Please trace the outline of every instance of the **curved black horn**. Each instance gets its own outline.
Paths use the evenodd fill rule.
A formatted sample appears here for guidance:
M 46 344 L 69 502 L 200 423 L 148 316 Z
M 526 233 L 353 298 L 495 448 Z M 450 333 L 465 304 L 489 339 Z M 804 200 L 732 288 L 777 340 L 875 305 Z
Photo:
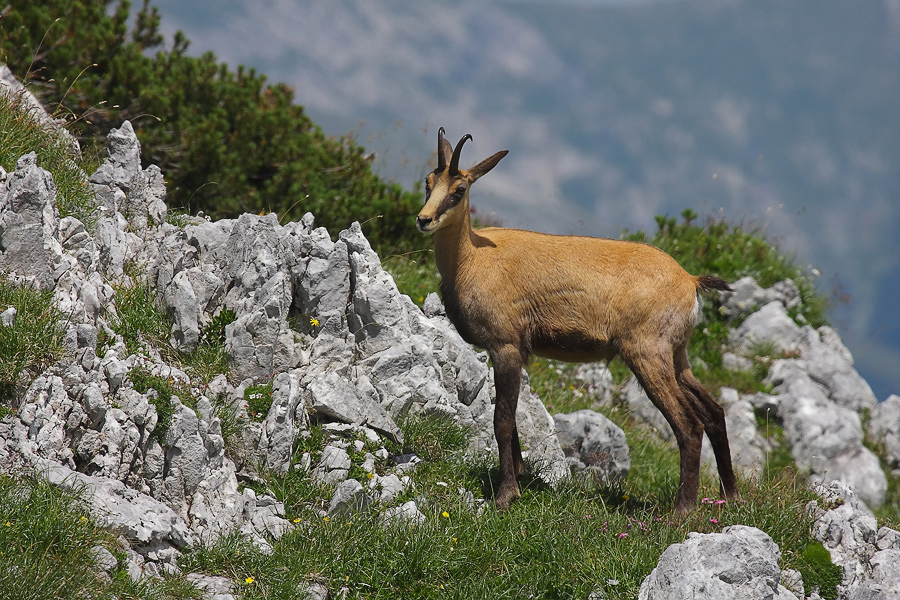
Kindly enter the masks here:
M 443 149 L 445 129 L 441 126 L 438 131 L 438 157 L 437 172 L 440 172 L 444 170 L 446 166 L 446 158 Z
M 454 151 L 449 168 L 449 174 L 455 177 L 458 173 L 458 168 L 459 160 L 462 148 L 466 141 L 473 139 L 471 134 L 465 134 L 459 141 Z

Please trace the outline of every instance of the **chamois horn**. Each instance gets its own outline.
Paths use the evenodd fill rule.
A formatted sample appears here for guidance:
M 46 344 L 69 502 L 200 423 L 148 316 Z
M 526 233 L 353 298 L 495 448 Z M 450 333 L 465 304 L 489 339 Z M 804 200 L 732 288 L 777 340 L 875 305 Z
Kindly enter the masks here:
M 444 150 L 444 145 L 448 142 L 445 142 L 444 137 L 445 131 L 443 127 L 440 127 L 438 131 L 438 160 L 436 172 L 442 172 L 446 167 L 446 156 Z
M 452 176 L 456 176 L 459 170 L 458 167 L 461 151 L 463 146 L 467 140 L 471 140 L 473 139 L 471 134 L 465 134 L 459 141 L 455 147 L 449 168 L 449 174 Z

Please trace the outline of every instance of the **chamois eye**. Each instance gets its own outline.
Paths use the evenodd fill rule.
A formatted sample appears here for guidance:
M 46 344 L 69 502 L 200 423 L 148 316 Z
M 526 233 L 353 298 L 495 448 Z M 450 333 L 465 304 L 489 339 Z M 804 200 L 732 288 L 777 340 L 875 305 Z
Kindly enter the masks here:
M 454 193 L 457 197 L 462 197 L 465 193 L 467 189 L 466 186 L 461 186 L 457 187 Z

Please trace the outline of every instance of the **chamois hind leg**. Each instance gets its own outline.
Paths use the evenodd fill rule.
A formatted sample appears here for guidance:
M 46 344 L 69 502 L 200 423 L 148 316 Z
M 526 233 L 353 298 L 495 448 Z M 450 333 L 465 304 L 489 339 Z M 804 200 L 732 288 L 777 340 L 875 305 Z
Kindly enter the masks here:
M 498 445 L 500 468 L 500 482 L 494 500 L 496 507 L 504 510 L 521 495 L 516 477 L 524 468 L 516 425 L 516 411 L 521 380 L 522 359 L 518 348 L 505 347 L 490 353 L 493 365 L 496 394 L 494 413 L 494 430 Z
M 512 440 L 513 462 L 514 471 L 517 477 L 521 476 L 525 473 L 526 469 L 522 453 L 518 431 L 516 426 L 513 431 Z
M 727 434 L 724 410 L 710 393 L 699 382 L 694 376 L 690 368 L 686 348 L 683 346 L 675 351 L 674 355 L 676 378 L 683 393 L 695 407 L 698 415 L 703 422 L 705 431 L 711 443 L 715 456 L 720 479 L 720 494 L 729 499 L 735 499 L 739 498 Z
M 699 486 L 700 454 L 704 427 L 694 408 L 682 391 L 676 379 L 671 349 L 661 348 L 650 355 L 644 354 L 630 355 L 623 351 L 622 356 L 642 386 L 653 403 L 661 412 L 673 430 L 680 453 L 680 481 L 675 500 L 675 512 L 686 513 L 696 508 Z

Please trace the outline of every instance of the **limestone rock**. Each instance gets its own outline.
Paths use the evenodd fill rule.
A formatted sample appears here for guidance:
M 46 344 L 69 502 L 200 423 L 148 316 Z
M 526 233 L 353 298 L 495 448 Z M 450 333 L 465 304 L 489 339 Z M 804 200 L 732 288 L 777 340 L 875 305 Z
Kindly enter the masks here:
M 604 483 L 612 483 L 625 479 L 630 468 L 630 461 L 627 444 L 624 432 L 602 414 L 589 410 L 580 410 L 572 413 L 554 415 L 558 438 L 572 468 L 578 471 L 586 471 Z
M 739 525 L 727 527 L 720 533 L 704 534 L 690 533 L 684 543 L 670 545 L 662 555 L 657 566 L 643 582 L 638 595 L 639 600 L 682 598 L 703 598 L 761 600 L 792 600 L 796 597 L 781 584 L 780 552 L 777 546 L 767 534 L 755 528 Z

